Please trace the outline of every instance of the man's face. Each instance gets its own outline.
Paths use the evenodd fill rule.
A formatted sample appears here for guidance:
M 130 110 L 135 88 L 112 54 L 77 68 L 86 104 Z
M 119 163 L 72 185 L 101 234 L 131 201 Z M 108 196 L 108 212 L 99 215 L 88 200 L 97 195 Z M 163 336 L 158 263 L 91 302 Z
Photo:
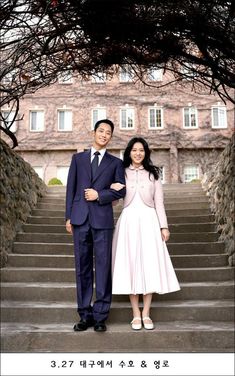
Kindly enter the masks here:
M 94 141 L 93 146 L 98 150 L 106 147 L 106 146 L 109 142 L 111 140 L 112 134 L 112 130 L 110 125 L 105 123 L 101 123 L 94 133 Z

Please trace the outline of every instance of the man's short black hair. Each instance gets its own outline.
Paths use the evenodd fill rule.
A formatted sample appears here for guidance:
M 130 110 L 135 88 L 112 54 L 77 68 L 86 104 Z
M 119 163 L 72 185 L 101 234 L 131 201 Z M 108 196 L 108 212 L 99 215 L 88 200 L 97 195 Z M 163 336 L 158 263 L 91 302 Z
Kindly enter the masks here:
M 114 125 L 112 121 L 108 119 L 104 119 L 100 120 L 96 122 L 94 128 L 94 130 L 95 132 L 101 123 L 105 123 L 109 125 L 110 125 L 112 133 L 113 133 L 114 129 Z

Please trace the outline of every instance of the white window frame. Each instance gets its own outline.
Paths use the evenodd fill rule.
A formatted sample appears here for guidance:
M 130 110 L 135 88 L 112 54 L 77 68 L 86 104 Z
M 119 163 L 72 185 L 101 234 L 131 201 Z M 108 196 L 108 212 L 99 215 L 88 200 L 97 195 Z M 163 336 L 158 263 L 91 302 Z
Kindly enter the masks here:
M 107 77 L 105 73 L 101 72 L 96 72 L 98 73 L 93 74 L 91 77 L 92 82 L 95 83 L 100 83 L 104 84 L 106 81 Z
M 125 130 L 130 130 L 135 129 L 135 108 L 125 107 L 120 109 L 120 129 Z M 128 117 L 131 113 L 132 125 L 131 127 L 128 127 Z M 126 112 L 125 120 L 126 126 L 123 126 L 123 121 L 122 123 L 123 117 L 123 111 L 127 111 Z
M 185 165 L 183 171 L 183 177 L 184 183 L 190 183 L 191 181 L 191 180 L 196 179 L 199 179 L 199 167 L 195 165 Z M 193 179 L 189 180 L 186 181 L 185 176 L 186 173 L 185 172 L 186 169 L 196 169 L 196 175 L 193 177 L 191 178 Z M 189 176 L 189 173 L 188 174 Z
M 65 72 L 61 72 L 58 76 L 58 83 L 63 85 L 72 84 L 73 82 L 73 76 L 71 71 L 63 71 Z
M 198 112 L 196 107 L 194 106 L 188 106 L 183 108 L 183 128 L 186 129 L 198 129 Z M 189 126 L 186 126 L 185 123 L 185 110 L 189 110 L 189 115 L 188 113 L 189 121 Z M 193 112 L 194 110 L 195 117 L 195 121 L 196 125 L 194 126 L 190 125 L 192 124 L 192 118 Z
M 104 107 L 98 106 L 94 108 L 92 108 L 91 113 L 91 120 L 92 118 L 91 125 L 91 129 L 94 130 L 94 127 L 97 121 L 104 119 L 108 118 L 107 117 L 106 112 L 106 108 Z M 94 115 L 95 111 L 97 111 L 97 116 Z
M 29 110 L 29 118 L 30 128 L 30 132 L 43 132 L 44 130 L 45 117 L 45 113 L 44 110 L 36 109 L 31 109 L 33 110 Z M 41 124 L 40 128 L 39 128 L 36 123 L 36 129 L 32 129 L 32 116 L 31 118 L 32 113 L 35 113 L 33 112 L 40 113 L 42 114 L 42 126 Z M 37 121 L 38 123 L 38 120 Z
M 119 77 L 119 81 L 122 83 L 126 83 L 133 82 L 134 78 L 134 72 L 132 68 L 130 66 L 126 65 L 121 67 L 120 68 Z
M 7 122 L 8 123 L 10 123 L 13 119 L 15 116 L 15 111 L 11 111 L 6 109 L 2 109 L 1 111 L 2 115 Z M 17 129 L 16 119 L 12 124 L 10 128 L 8 129 L 13 133 L 14 133 L 18 130 Z M 3 121 L 1 121 L 2 125 L 5 128 L 6 127 Z M 5 118 L 4 114 L 8 114 Z M 10 120 L 7 120 L 8 119 Z
M 61 108 L 57 109 L 57 128 L 59 132 L 68 132 L 72 131 L 73 125 L 73 113 L 71 109 L 63 108 L 59 109 Z M 70 114 L 70 122 L 69 126 L 66 126 L 67 122 L 65 118 L 65 120 L 64 125 L 65 123 L 65 128 L 63 129 L 60 128 L 60 113 L 62 113 L 62 112 L 66 113 L 66 112 Z M 66 117 L 66 115 L 64 116 Z
M 215 129 L 226 129 L 228 127 L 227 122 L 227 110 L 226 106 L 216 105 L 215 105 L 211 107 L 211 112 L 212 128 Z M 214 118 L 214 110 L 217 110 L 217 116 L 218 126 L 215 125 Z M 223 110 L 223 118 L 221 121 L 221 117 L 219 111 L 220 111 Z M 224 124 L 221 124 L 222 123 Z
M 152 68 L 148 70 L 148 80 L 151 81 L 162 81 L 163 79 L 163 70 L 159 68 Z
M 155 130 L 162 129 L 164 128 L 163 117 L 163 108 L 160 106 L 151 106 L 153 107 L 149 107 L 148 112 L 148 129 L 151 130 Z M 157 126 L 157 123 L 156 118 L 157 120 L 156 113 L 158 111 L 160 111 L 161 125 L 162 126 Z M 153 127 L 151 127 L 151 122 L 150 124 L 151 116 L 151 111 L 153 111 L 154 109 L 154 120 L 155 126 Z

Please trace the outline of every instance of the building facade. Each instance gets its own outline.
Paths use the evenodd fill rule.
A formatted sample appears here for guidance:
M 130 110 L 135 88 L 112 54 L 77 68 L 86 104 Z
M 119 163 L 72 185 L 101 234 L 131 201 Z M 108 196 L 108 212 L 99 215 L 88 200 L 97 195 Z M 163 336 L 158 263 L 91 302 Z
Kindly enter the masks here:
M 39 90 L 31 95 L 27 95 L 21 100 L 19 117 L 24 119 L 15 122 L 12 127 L 18 140 L 19 146 L 15 149 L 25 160 L 31 164 L 42 179 L 47 183 L 51 178 L 58 177 L 65 186 L 71 158 L 74 153 L 88 149 L 92 142 L 92 131 L 95 121 L 104 118 L 110 119 L 116 124 L 112 140 L 109 145 L 109 151 L 115 155 L 121 157 L 129 139 L 135 136 L 144 137 L 148 142 L 152 151 L 152 161 L 162 169 L 162 179 L 164 183 L 187 182 L 201 178 L 204 172 L 214 164 L 231 137 L 234 130 L 234 109 L 231 102 L 224 103 L 218 96 L 201 92 L 193 93 L 191 80 L 186 80 L 183 84 L 169 83 L 172 79 L 169 73 L 164 73 L 160 70 L 151 70 L 145 80 L 147 84 L 143 84 L 127 66 L 111 78 L 107 77 L 102 73 L 83 81 L 77 76 L 69 73 L 59 77 L 56 83 L 50 86 Z M 9 112 L 9 108 L 5 106 L 1 110 L 5 118 L 9 120 L 13 114 Z

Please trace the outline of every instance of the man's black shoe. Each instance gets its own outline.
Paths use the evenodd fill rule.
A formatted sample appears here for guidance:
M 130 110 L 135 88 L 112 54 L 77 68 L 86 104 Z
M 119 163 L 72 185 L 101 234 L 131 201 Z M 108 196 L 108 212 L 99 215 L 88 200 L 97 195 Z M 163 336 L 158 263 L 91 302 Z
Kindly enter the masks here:
M 74 325 L 74 331 L 84 331 L 88 329 L 90 327 L 94 326 L 94 321 L 92 320 L 87 320 L 81 319 L 78 323 Z
M 104 322 L 95 322 L 94 329 L 96 332 L 103 332 L 107 330 L 107 328 Z

